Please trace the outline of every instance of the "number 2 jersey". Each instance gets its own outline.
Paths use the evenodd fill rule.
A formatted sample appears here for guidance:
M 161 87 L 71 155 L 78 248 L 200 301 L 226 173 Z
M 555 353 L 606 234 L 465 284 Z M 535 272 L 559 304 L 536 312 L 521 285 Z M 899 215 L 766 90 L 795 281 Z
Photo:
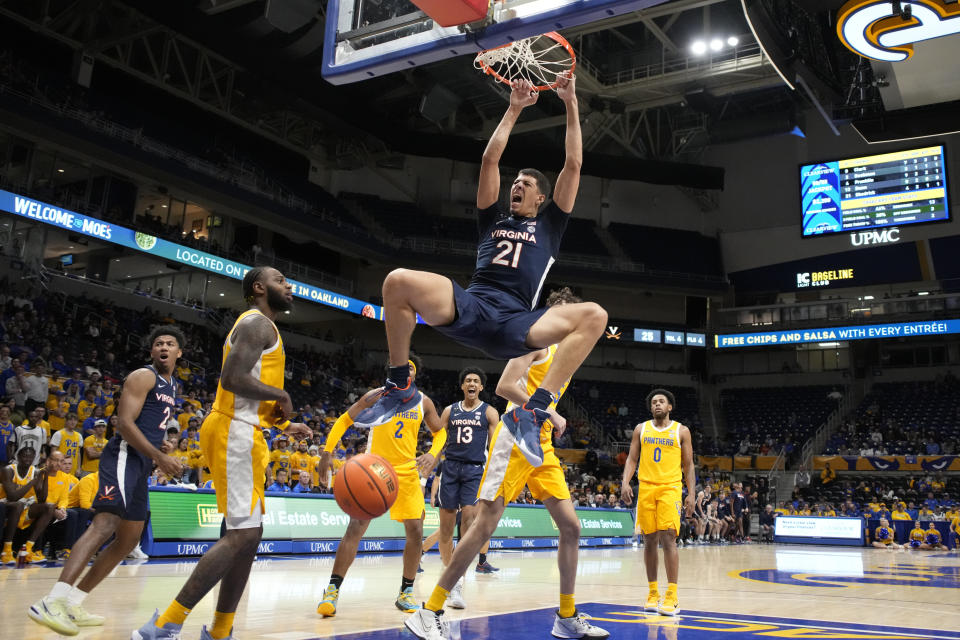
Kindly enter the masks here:
M 153 387 L 147 394 L 140 413 L 135 420 L 136 425 L 152 445 L 160 449 L 166 433 L 167 422 L 175 412 L 176 384 L 171 376 L 170 380 L 165 380 L 151 364 L 145 367 L 155 374 L 155 383 Z M 119 433 L 113 437 L 118 440 L 122 439 Z
M 411 467 L 416 460 L 418 432 L 424 417 L 423 399 L 416 406 L 405 411 L 398 412 L 386 423 L 371 428 L 366 452 L 375 454 L 383 457 L 395 467 L 406 465 Z
M 447 442 L 445 449 L 445 459 L 468 463 L 483 464 L 486 459 L 486 446 L 489 427 L 486 415 L 486 410 L 489 405 L 485 402 L 481 402 L 472 409 L 465 409 L 462 402 L 458 402 L 450 406 Z
M 476 268 L 467 290 L 472 292 L 478 289 L 492 289 L 504 294 L 518 310 L 531 310 L 536 308 L 545 279 L 559 252 L 561 240 L 569 219 L 569 214 L 565 213 L 551 199 L 536 216 L 531 218 L 508 215 L 498 203 L 480 211 L 478 215 L 479 241 Z
M 673 484 L 682 482 L 681 446 L 680 441 L 680 423 L 673 421 L 667 426 L 662 429 L 655 427 L 652 420 L 642 423 L 640 437 L 640 451 L 638 467 L 638 481 L 656 484 Z

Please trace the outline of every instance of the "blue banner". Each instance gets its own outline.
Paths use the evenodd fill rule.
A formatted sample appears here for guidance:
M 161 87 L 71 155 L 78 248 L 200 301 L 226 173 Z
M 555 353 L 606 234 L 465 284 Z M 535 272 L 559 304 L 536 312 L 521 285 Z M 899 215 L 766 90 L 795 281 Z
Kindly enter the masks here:
M 340 540 L 264 540 L 259 543 L 258 554 L 334 554 L 339 546 Z M 216 541 L 154 541 L 145 550 L 151 557 L 164 556 L 198 556 L 204 554 Z M 558 538 L 507 538 L 490 540 L 490 549 L 555 549 L 558 545 Z M 404 549 L 405 539 L 386 538 L 384 539 L 362 539 L 357 551 L 364 553 L 398 552 Z M 629 538 L 619 537 L 606 538 L 580 538 L 579 547 L 623 546 L 628 543 Z
M 713 343 L 716 348 L 742 347 L 798 344 L 831 341 L 829 342 L 887 338 L 903 338 L 960 333 L 960 320 L 937 320 L 930 321 L 811 329 L 716 335 Z
M 35 220 L 76 233 L 144 252 L 169 261 L 184 264 L 205 271 L 239 280 L 250 270 L 250 266 L 187 247 L 144 233 L 12 193 L 0 189 L 0 209 L 26 218 Z M 288 280 L 293 286 L 293 295 L 298 298 L 333 307 L 370 318 L 383 319 L 383 308 L 357 299 L 293 280 Z

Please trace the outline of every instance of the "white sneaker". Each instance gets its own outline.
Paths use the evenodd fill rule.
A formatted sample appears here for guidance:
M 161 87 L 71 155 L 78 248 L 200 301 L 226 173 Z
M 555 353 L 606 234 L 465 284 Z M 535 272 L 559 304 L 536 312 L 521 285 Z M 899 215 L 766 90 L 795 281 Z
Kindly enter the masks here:
M 589 623 L 589 616 L 585 614 L 575 612 L 574 615 L 568 618 L 561 618 L 557 612 L 551 634 L 557 638 L 563 638 L 567 639 L 576 638 L 591 638 L 604 639 L 609 637 L 610 633 Z
M 79 627 L 103 626 L 106 617 L 88 613 L 82 605 L 71 605 L 67 602 L 66 610 L 71 620 Z
M 454 609 L 464 609 L 466 605 L 462 592 L 464 579 L 462 576 L 457 582 L 449 593 L 446 601 L 446 605 Z
M 443 616 L 443 610 L 436 612 L 422 607 L 410 615 L 404 622 L 405 626 L 418 638 L 422 640 L 450 640 L 449 627 L 448 623 Z
M 128 554 L 127 558 L 138 559 L 149 559 L 149 557 L 141 548 L 139 544 Z

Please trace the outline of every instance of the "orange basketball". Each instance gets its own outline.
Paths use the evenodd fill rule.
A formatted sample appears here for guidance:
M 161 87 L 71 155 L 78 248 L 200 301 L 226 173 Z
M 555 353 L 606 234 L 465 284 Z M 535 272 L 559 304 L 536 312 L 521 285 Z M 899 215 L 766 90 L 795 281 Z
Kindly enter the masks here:
M 356 456 L 346 462 L 337 475 L 334 485 L 334 496 L 341 509 L 348 515 L 354 518 L 366 520 L 378 517 L 390 509 L 396 499 L 398 492 L 398 476 L 388 461 L 377 455 L 367 453 Z

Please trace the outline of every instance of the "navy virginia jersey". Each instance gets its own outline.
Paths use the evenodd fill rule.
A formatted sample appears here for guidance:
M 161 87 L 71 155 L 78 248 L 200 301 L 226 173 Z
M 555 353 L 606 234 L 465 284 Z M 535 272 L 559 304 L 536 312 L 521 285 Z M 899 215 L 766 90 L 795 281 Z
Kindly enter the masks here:
M 472 463 L 484 463 L 486 458 L 486 450 L 488 431 L 489 427 L 486 415 L 487 403 L 482 401 L 473 409 L 467 410 L 462 407 L 462 401 L 450 406 L 447 443 L 445 447 L 445 457 L 449 460 Z
M 476 268 L 468 289 L 478 286 L 493 288 L 508 294 L 520 305 L 520 309 L 531 310 L 536 307 L 544 281 L 558 254 L 562 237 L 569 219 L 569 214 L 565 213 L 551 200 L 544 206 L 536 217 L 530 218 L 508 215 L 498 203 L 480 211 L 478 215 L 479 242 Z
M 156 375 L 155 386 L 147 394 L 140 413 L 134 422 L 151 444 L 159 449 L 163 441 L 167 426 L 167 422 L 175 412 L 175 405 L 176 389 L 172 377 L 170 381 L 164 380 L 152 365 L 146 367 Z

